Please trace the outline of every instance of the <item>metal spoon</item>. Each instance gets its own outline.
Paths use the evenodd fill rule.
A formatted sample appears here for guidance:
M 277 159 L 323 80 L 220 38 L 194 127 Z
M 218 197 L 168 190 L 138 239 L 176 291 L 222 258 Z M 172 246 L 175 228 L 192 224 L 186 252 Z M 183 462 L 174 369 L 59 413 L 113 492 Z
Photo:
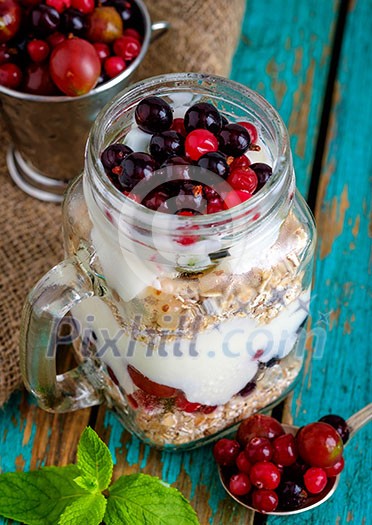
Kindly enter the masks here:
M 298 514 L 312 509 L 322 504 L 333 495 L 337 488 L 341 473 L 333 478 L 329 478 L 326 486 L 320 494 L 316 495 L 310 495 L 305 504 L 297 509 L 286 511 L 279 510 L 265 513 L 265 514 L 282 516 Z M 366 425 L 372 418 L 372 403 L 371 403 L 350 417 L 347 421 L 350 431 L 349 438 L 345 446 L 348 444 L 358 431 Z M 241 505 L 253 511 L 258 512 L 255 508 L 251 506 L 245 501 L 245 497 L 234 496 L 229 490 L 228 485 L 228 480 L 227 476 L 224 476 L 223 470 L 219 466 L 219 476 L 222 484 L 227 493 L 236 501 Z M 295 435 L 300 427 L 292 425 L 282 424 L 285 432 Z

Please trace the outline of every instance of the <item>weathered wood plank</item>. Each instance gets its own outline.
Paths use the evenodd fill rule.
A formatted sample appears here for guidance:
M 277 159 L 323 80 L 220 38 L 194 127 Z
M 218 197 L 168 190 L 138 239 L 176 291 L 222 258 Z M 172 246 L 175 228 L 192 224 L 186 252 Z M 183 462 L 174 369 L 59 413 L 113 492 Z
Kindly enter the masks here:
M 326 344 L 323 355 L 310 354 L 303 382 L 297 389 L 293 404 L 296 423 L 301 425 L 331 411 L 348 417 L 371 401 L 371 356 L 372 340 L 370 327 L 371 311 L 371 216 L 371 195 L 372 151 L 370 145 L 370 133 L 372 117 L 372 100 L 371 96 L 372 72 L 369 66 L 372 54 L 370 35 L 372 30 L 372 3 L 361 0 L 355 0 L 348 16 L 337 83 L 334 95 L 332 116 L 317 203 L 316 215 L 319 231 L 318 258 L 315 277 L 315 296 L 312 306 L 312 327 L 319 326 L 325 328 Z M 372 486 L 371 472 L 372 456 L 371 448 L 372 426 L 361 431 L 345 451 L 346 465 L 337 493 L 323 507 L 294 519 L 269 519 L 270 525 L 280 525 L 284 523 L 309 524 L 368 524 L 372 519 L 372 502 L 367 488 Z
M 296 2 L 292 1 L 278 2 L 274 0 L 263 2 L 256 0 L 248 0 L 242 38 L 235 57 L 231 73 L 232 78 L 259 92 L 278 110 L 289 130 L 298 186 L 301 192 L 306 195 L 309 186 L 313 159 L 314 155 L 330 58 L 332 39 L 340 1 L 336 0 L 323 2 L 315 1 Z

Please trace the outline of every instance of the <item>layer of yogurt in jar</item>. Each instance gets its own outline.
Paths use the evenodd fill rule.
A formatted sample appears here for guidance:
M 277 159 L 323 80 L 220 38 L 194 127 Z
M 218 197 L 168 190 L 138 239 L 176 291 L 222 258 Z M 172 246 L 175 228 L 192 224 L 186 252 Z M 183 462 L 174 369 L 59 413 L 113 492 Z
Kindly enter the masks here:
M 88 299 L 73 309 L 73 314 L 79 322 L 82 332 L 88 334 L 93 332 L 98 355 L 114 374 L 123 390 L 129 395 L 138 390 L 127 370 L 129 364 L 151 381 L 181 391 L 189 402 L 212 406 L 225 404 L 255 377 L 260 363 L 265 363 L 274 358 L 283 358 L 293 349 L 298 335 L 298 331 L 307 316 L 307 310 L 303 306 L 309 303 L 310 291 L 299 288 L 293 300 L 283 305 L 276 316 L 264 323 L 248 316 L 232 316 L 193 333 L 178 334 L 175 341 L 159 338 L 151 341 L 134 336 L 135 331 L 120 323 L 120 303 L 115 306 L 98 298 Z M 180 246 L 175 260 L 163 265 L 151 260 L 144 247 L 127 253 L 124 246 L 113 247 L 107 224 L 98 209 L 89 189 L 85 186 L 85 196 L 91 216 L 92 224 L 91 239 L 108 286 L 118 294 L 121 302 L 142 301 L 151 290 L 161 290 L 163 278 L 177 278 L 179 265 L 187 267 L 189 259 L 188 246 Z M 252 244 L 243 243 L 232 250 L 234 257 L 229 261 L 220 261 L 221 271 L 242 275 L 257 267 L 278 263 L 285 258 L 288 247 L 285 242 L 277 243 L 281 230 L 281 223 L 271 229 L 270 234 L 255 241 L 254 253 L 261 255 L 252 256 Z M 135 151 L 148 151 L 150 136 L 135 126 L 123 140 Z M 198 252 L 199 263 L 207 267 L 210 253 L 219 251 L 218 239 L 193 244 L 193 253 Z M 259 138 L 257 151 L 249 151 L 248 155 L 251 162 L 273 163 L 270 153 L 263 142 Z M 173 101 L 174 117 L 182 117 L 190 104 L 196 101 L 189 95 L 177 95 Z M 290 233 L 285 241 L 291 242 Z

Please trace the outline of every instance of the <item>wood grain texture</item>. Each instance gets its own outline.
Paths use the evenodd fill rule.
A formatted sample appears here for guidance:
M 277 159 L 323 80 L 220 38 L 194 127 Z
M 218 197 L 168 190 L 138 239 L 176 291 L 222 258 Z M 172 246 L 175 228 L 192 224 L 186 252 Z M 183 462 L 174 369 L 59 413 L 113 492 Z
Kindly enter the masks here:
M 232 66 L 231 77 L 262 94 L 279 112 L 289 130 L 298 186 L 305 196 L 309 186 L 313 159 L 314 155 L 331 52 L 332 39 L 340 1 L 336 0 L 319 1 L 309 0 L 299 2 L 270 0 L 263 2 L 256 0 L 248 0 L 242 38 Z
M 332 115 L 317 202 L 316 216 L 319 232 L 318 258 L 317 262 L 312 307 L 312 327 L 320 326 L 325 330 L 326 342 L 324 353 L 318 355 L 313 351 L 308 362 L 304 379 L 296 391 L 293 406 L 294 421 L 300 425 L 331 412 L 347 417 L 371 401 L 371 354 L 372 342 L 370 326 L 372 286 L 371 273 L 372 221 L 371 198 L 372 150 L 370 146 L 370 133 L 372 117 L 372 71 L 369 66 L 372 55 L 372 44 L 369 36 L 372 31 L 372 4 L 363 0 L 355 0 L 348 16 L 336 88 L 334 94 Z M 359 433 L 345 450 L 346 465 L 337 492 L 329 502 L 308 514 L 286 519 L 269 519 L 269 525 L 296 524 L 316 525 L 365 524 L 371 523 L 372 503 L 370 495 L 372 455 L 371 449 L 372 429 L 371 425 Z

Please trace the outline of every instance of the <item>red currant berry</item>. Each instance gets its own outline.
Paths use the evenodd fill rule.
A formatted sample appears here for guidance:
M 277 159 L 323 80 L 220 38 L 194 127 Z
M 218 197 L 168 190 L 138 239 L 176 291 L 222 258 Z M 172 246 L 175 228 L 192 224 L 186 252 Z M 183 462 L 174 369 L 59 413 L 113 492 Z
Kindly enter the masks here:
M 184 125 L 184 119 L 182 118 L 175 118 L 173 121 L 171 128 L 171 129 L 175 131 L 184 137 L 186 136 L 186 131 Z
M 126 36 L 131 37 L 139 41 L 140 42 L 142 41 L 142 37 L 141 35 L 136 29 L 132 28 L 128 28 L 123 31 L 123 36 Z
M 233 159 L 230 164 L 230 170 L 233 171 L 237 169 L 247 169 L 250 165 L 251 163 L 249 159 L 246 155 L 242 155 L 242 156 L 236 158 L 232 157 L 229 158 Z
M 252 465 L 250 463 L 247 458 L 247 457 L 243 450 L 242 452 L 240 452 L 236 459 L 236 464 L 239 470 L 240 471 L 249 474 Z
M 244 127 L 249 133 L 251 141 L 251 144 L 255 144 L 257 142 L 258 138 L 258 134 L 257 129 L 252 123 L 246 122 L 238 122 L 238 124 Z
M 176 402 L 176 406 L 178 409 L 188 413 L 192 413 L 197 411 L 201 407 L 201 403 L 197 403 L 189 402 L 186 397 L 182 394 L 181 394 L 177 397 Z
M 252 194 L 246 191 L 240 190 L 234 190 L 226 194 L 224 198 L 225 209 L 229 209 L 239 205 L 252 197 Z
M 229 489 L 232 494 L 238 496 L 243 496 L 248 494 L 251 489 L 251 483 L 249 478 L 247 474 L 241 472 L 237 474 L 235 474 L 231 477 L 229 483 Z
M 324 468 L 324 470 L 326 473 L 327 477 L 333 477 L 338 475 L 339 474 L 340 474 L 344 467 L 344 458 L 342 457 L 331 467 Z
M 266 461 L 262 461 L 254 464 L 251 469 L 250 474 L 250 479 L 253 485 L 254 485 L 258 488 L 262 488 L 272 490 L 276 489 L 280 485 L 281 474 L 277 466 L 270 462 Z
M 213 453 L 216 463 L 222 466 L 232 466 L 235 462 L 238 455 L 241 449 L 239 443 L 235 440 L 224 438 L 218 441 L 214 446 Z
M 252 464 L 256 463 L 260 461 L 268 461 L 272 458 L 273 452 L 273 448 L 269 440 L 269 439 L 261 437 L 255 437 L 250 440 L 245 449 L 245 453 L 248 459 Z
M 94 43 L 93 45 L 102 64 L 107 58 L 109 58 L 111 53 L 110 49 L 108 45 L 103 43 Z
M 296 462 L 298 456 L 297 445 L 294 436 L 290 434 L 285 434 L 278 437 L 274 440 L 273 445 L 274 450 L 273 461 L 278 465 L 285 466 L 289 466 Z
M 186 153 L 192 160 L 197 161 L 200 157 L 206 153 L 218 150 L 218 140 L 210 131 L 203 129 L 195 129 L 188 134 L 185 141 L 185 149 Z
M 55 32 L 48 36 L 47 40 L 50 46 L 54 48 L 55 47 L 60 44 L 65 40 L 66 40 L 66 36 L 61 33 L 57 32 Z
M 32 61 L 36 63 L 40 63 L 44 61 L 48 57 L 50 49 L 48 44 L 46 41 L 42 40 L 35 39 L 28 42 L 27 45 L 27 50 L 30 57 Z
M 126 69 L 126 66 L 125 62 L 122 57 L 116 56 L 112 56 L 108 58 L 107 58 L 104 64 L 104 67 L 105 71 L 109 78 L 113 78 L 117 76 L 121 73 Z
M 223 201 L 220 197 L 216 197 L 211 199 L 207 201 L 207 214 L 211 214 L 220 212 L 226 209 Z
M 243 190 L 252 193 L 256 190 L 258 183 L 258 179 L 256 173 L 248 167 L 244 169 L 237 169 L 231 172 L 226 181 L 231 185 L 233 189 L 238 190 Z
M 321 492 L 325 487 L 327 483 L 327 476 L 325 471 L 321 468 L 316 467 L 312 467 L 307 470 L 304 475 L 304 481 L 306 489 L 312 494 L 317 494 Z
M 319 422 L 315 422 L 302 427 L 297 434 L 296 438 L 299 454 L 303 461 L 313 467 L 331 467 L 341 458 L 343 451 L 343 445 L 341 437 L 335 429 L 327 423 Z
M 61 13 L 70 7 L 71 7 L 71 0 L 46 0 L 45 4 L 51 7 L 52 7 L 58 11 L 58 13 Z
M 261 512 L 273 512 L 277 508 L 279 500 L 278 495 L 273 490 L 259 489 L 253 491 L 252 496 L 252 504 L 254 508 Z
M 123 58 L 127 62 L 132 60 L 138 56 L 140 52 L 141 48 L 140 42 L 132 37 L 128 36 L 122 36 L 115 40 L 113 45 L 113 49 L 115 54 Z
M 22 79 L 22 73 L 20 68 L 14 64 L 10 63 L 5 63 L 0 66 L 0 85 L 4 86 L 11 89 L 17 89 L 21 83 Z
M 95 6 L 95 1 L 93 0 L 71 0 L 71 6 L 76 9 L 82 13 L 86 14 L 90 13 L 94 10 Z

